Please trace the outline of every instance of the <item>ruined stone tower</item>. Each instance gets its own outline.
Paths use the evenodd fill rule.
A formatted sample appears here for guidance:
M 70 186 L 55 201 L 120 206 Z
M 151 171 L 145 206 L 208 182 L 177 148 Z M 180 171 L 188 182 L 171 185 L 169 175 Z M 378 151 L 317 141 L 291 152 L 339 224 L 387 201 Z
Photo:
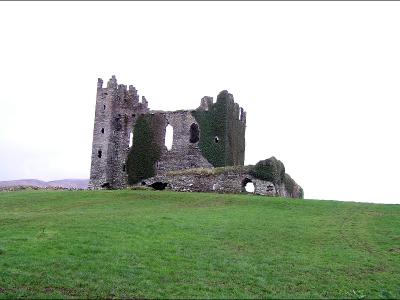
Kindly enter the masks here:
M 283 163 L 274 157 L 260 161 L 254 166 L 244 166 L 245 148 L 246 112 L 235 102 L 232 94 L 225 90 L 219 93 L 215 102 L 213 98 L 208 96 L 203 97 L 198 108 L 190 110 L 167 111 L 149 110 L 145 96 L 140 102 L 136 87 L 119 84 L 113 75 L 104 88 L 102 79 L 98 78 L 89 189 L 110 188 L 114 189 L 123 188 L 129 185 L 142 185 L 165 188 L 167 186 L 175 191 L 241 193 L 246 191 L 246 184 L 254 184 L 253 193 L 263 195 L 303 198 L 304 194 L 303 190 L 285 171 Z M 166 144 L 166 128 L 172 130 L 172 146 Z
M 214 104 L 212 97 L 204 97 L 197 109 L 191 110 L 165 111 L 150 111 L 145 97 L 140 103 L 136 88 L 132 86 L 118 85 L 114 75 L 103 89 L 103 79 L 98 79 L 93 139 L 91 169 L 89 188 L 122 188 L 129 184 L 137 184 L 142 180 L 158 174 L 165 174 L 169 171 L 196 168 L 209 168 L 244 164 L 246 113 L 234 100 L 232 94 L 222 90 Z M 165 145 L 166 131 L 167 126 L 172 126 L 173 130 L 172 148 L 168 150 Z
M 127 182 L 126 160 L 129 149 L 129 143 L 136 117 L 140 114 L 148 112 L 147 101 L 143 96 L 141 102 L 139 102 L 139 96 L 136 89 L 131 84 L 128 88 L 123 84 L 118 85 L 115 76 L 111 76 L 113 77 L 108 81 L 107 86 L 103 88 L 103 80 L 99 78 L 97 85 L 97 90 L 93 138 L 91 164 L 90 180 L 89 187 L 94 188 L 109 187 L 120 188 L 126 186 Z

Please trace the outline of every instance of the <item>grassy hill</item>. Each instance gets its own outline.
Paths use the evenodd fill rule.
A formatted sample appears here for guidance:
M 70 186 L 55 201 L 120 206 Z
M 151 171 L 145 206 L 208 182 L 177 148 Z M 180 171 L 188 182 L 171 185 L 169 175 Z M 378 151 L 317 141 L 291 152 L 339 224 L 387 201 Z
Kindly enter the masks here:
M 104 298 L 356 298 L 400 298 L 400 205 L 365 204 L 330 201 L 309 201 L 246 195 L 235 195 L 124 190 L 120 191 L 28 191 L 0 193 L 0 298 L 28 297 L 33 298 L 99 297 Z

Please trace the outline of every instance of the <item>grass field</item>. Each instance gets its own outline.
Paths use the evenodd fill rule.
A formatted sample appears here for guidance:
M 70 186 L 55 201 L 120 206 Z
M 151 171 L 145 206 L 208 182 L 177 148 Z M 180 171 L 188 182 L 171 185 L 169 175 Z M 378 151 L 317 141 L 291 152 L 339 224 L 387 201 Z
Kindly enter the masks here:
M 330 201 L 309 201 L 246 195 L 136 191 L 28 191 L 0 193 L 0 298 L 88 298 L 326 298 L 400 298 L 400 205 L 365 204 Z

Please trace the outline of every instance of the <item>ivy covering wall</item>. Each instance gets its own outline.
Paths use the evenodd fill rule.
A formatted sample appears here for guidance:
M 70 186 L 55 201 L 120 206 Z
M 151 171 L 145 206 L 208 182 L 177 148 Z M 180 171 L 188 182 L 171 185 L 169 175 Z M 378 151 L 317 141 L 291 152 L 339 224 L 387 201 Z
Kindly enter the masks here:
M 279 160 L 272 156 L 268 159 L 262 160 L 258 162 L 255 166 L 250 167 L 249 173 L 256 178 L 263 180 L 269 181 L 275 184 L 281 185 L 283 183 L 287 192 L 293 197 L 304 198 L 304 193 L 303 189 L 296 184 L 289 174 L 285 173 L 285 167 L 283 163 Z M 296 187 L 299 188 L 299 192 L 295 190 Z
M 250 172 L 250 174 L 259 179 L 269 181 L 275 184 L 281 184 L 285 179 L 285 168 L 283 163 L 279 160 L 272 156 L 271 158 L 259 161 Z
M 198 110 L 191 112 L 200 127 L 200 134 L 199 147 L 203 155 L 214 167 L 218 167 L 244 164 L 245 138 L 245 123 L 239 120 L 239 115 L 238 106 L 234 102 L 232 96 L 226 91 L 222 91 L 217 97 L 217 101 L 209 107 L 208 111 Z
M 128 183 L 133 184 L 137 183 L 144 179 L 155 175 L 155 164 L 161 155 L 161 148 L 163 144 L 162 140 L 164 136 L 165 126 L 165 120 L 161 115 L 144 114 L 139 116 L 135 124 L 133 132 L 132 146 L 129 151 L 127 161 Z

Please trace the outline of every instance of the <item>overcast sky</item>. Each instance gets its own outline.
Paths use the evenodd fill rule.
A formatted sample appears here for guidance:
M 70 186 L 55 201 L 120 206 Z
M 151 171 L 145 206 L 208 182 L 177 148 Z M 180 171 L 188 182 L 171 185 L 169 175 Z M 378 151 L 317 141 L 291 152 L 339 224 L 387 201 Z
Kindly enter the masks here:
M 115 73 L 119 84 L 132 84 L 147 98 L 151 109 L 171 110 L 196 108 L 204 95 L 216 97 L 221 90 L 227 89 L 247 112 L 246 149 L 245 164 L 253 164 L 272 155 L 283 161 L 287 171 L 304 189 L 306 198 L 400 203 L 399 173 L 400 165 L 399 119 L 400 81 L 400 2 L 235 2 L 35 2 L 0 2 L 0 84 L 0 180 L 31 178 L 46 180 L 89 177 L 97 77 L 106 81 Z

